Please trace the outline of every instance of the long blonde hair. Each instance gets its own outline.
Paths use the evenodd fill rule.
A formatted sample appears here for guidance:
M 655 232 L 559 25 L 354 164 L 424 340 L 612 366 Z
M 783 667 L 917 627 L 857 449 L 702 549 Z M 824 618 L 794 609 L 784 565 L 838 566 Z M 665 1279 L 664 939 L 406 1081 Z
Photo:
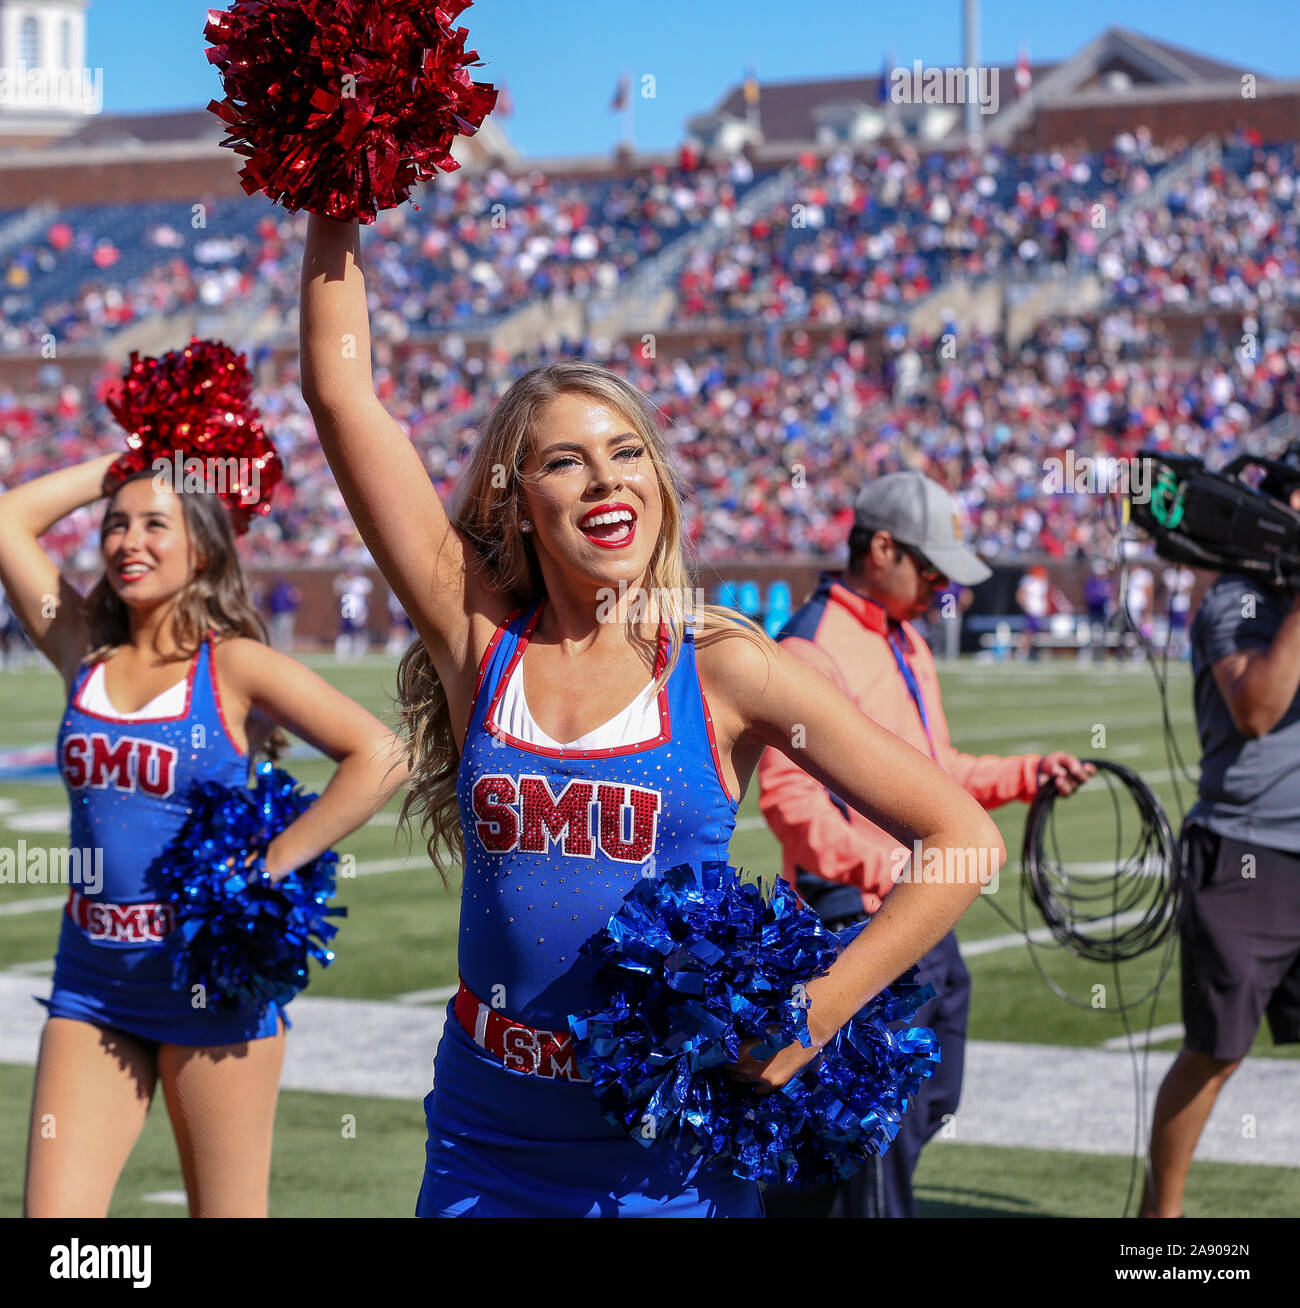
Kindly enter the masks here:
M 487 567 L 497 589 L 510 597 L 513 609 L 530 607 L 547 594 L 533 545 L 520 529 L 522 473 L 543 409 L 562 394 L 580 394 L 596 399 L 624 417 L 645 443 L 661 490 L 662 525 L 642 584 L 656 597 L 665 597 L 659 608 L 669 628 L 671 654 L 654 681 L 656 690 L 668 680 L 681 651 L 690 581 L 682 546 L 682 486 L 657 421 L 657 409 L 638 389 L 607 368 L 581 361 L 566 361 L 533 369 L 514 381 L 481 425 L 474 451 L 460 479 L 449 512 L 454 526 Z M 418 820 L 429 857 L 443 879 L 464 857 L 464 836 L 460 826 L 456 792 L 460 752 L 455 742 L 445 690 L 422 640 L 414 640 L 399 664 L 397 683 L 401 734 L 406 742 L 409 777 L 398 824 L 410 834 L 412 819 Z M 708 604 L 693 606 L 698 628 L 728 628 L 770 645 L 770 639 L 757 623 L 731 610 Z
M 193 657 L 206 635 L 221 639 L 242 635 L 269 645 L 266 627 L 252 600 L 227 511 L 216 493 L 175 491 L 197 566 L 177 597 L 172 613 L 173 633 L 180 657 Z M 130 639 L 129 609 L 109 583 L 105 573 L 84 599 L 83 611 L 90 635 L 91 650 L 82 660 L 83 665 L 108 658 Z M 287 736 L 275 727 L 255 751 L 250 741 L 250 753 L 276 760 L 287 746 Z M 122 485 L 154 476 L 152 469 L 145 469 L 123 480 Z M 101 547 L 106 531 L 101 523 Z

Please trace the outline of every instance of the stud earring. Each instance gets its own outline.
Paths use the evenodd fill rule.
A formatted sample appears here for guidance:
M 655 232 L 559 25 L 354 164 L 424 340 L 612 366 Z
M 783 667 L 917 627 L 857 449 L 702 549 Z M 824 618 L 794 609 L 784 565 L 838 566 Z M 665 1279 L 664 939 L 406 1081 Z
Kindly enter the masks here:
M 530 521 L 526 519 L 522 519 L 520 525 L 522 531 L 526 533 L 532 531 L 533 527 Z

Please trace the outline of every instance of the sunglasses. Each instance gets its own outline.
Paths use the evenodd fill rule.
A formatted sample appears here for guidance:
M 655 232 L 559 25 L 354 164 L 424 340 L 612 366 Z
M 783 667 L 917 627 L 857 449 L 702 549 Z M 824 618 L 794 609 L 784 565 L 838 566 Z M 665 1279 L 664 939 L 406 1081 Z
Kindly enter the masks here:
M 919 551 L 901 542 L 896 541 L 899 551 L 911 558 L 922 581 L 932 586 L 941 586 L 946 584 L 948 579 L 946 575 L 938 569 Z

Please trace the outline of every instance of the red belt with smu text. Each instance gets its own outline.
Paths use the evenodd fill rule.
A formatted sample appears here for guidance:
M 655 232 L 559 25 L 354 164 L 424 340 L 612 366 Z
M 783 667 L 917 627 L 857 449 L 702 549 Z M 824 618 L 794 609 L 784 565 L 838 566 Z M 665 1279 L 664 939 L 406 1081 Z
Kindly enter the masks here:
M 70 893 L 66 908 L 67 916 L 92 940 L 132 944 L 157 943 L 173 930 L 174 914 L 172 905 L 155 903 L 116 904 L 90 898 L 74 888 Z
M 514 1021 L 477 998 L 461 979 L 454 1005 L 454 1013 L 461 1026 L 480 1048 L 500 1059 L 506 1067 L 522 1073 L 575 1082 L 590 1083 L 578 1071 L 571 1033 L 535 1029 Z

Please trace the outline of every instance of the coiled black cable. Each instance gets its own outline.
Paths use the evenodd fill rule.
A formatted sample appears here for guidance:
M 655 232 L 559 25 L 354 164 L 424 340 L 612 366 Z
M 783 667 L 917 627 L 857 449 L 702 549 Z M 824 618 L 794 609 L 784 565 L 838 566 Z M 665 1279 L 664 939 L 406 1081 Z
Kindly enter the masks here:
M 1116 851 L 1113 870 L 1102 875 L 1072 869 L 1061 857 L 1054 823 L 1055 784 L 1043 785 L 1030 806 L 1024 833 L 1022 869 L 1029 893 L 1054 939 L 1078 958 L 1108 964 L 1131 960 L 1157 947 L 1177 925 L 1182 902 L 1182 868 L 1178 842 L 1159 800 L 1138 774 L 1124 766 L 1094 758 L 1098 778 L 1106 781 L 1115 811 Z M 1137 809 L 1139 822 L 1136 841 L 1125 851 L 1119 797 L 1125 790 Z

